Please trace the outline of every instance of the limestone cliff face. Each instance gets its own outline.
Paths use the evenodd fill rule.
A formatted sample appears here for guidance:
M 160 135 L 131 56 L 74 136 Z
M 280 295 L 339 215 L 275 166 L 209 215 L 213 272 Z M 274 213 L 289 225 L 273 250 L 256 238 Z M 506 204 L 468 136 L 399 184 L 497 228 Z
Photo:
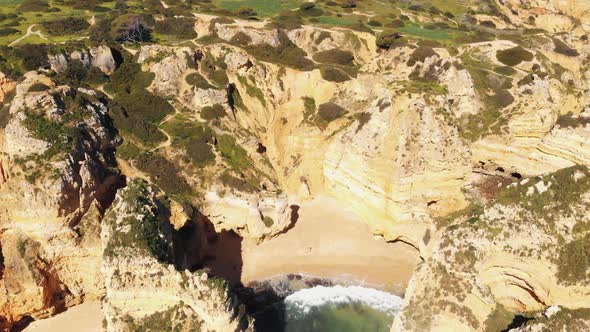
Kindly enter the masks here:
M 209 331 L 238 331 L 244 314 L 230 294 L 224 280 L 208 278 L 206 273 L 201 272 L 177 271 L 174 266 L 166 262 L 172 256 L 171 225 L 163 221 L 162 207 L 151 188 L 142 180 L 134 180 L 118 193 L 116 200 L 103 221 L 101 235 L 103 245 L 105 249 L 102 264 L 102 272 L 105 278 L 106 295 L 103 301 L 103 310 L 105 317 L 107 331 L 136 331 L 144 328 L 169 330 L 171 329 Z
M 98 298 L 104 291 L 102 276 L 96 272 L 100 265 L 101 250 L 98 228 L 102 214 L 109 203 L 111 193 L 118 183 L 118 174 L 110 169 L 109 153 L 119 142 L 118 137 L 106 123 L 106 106 L 89 91 L 76 91 L 66 86 L 57 87 L 45 76 L 30 71 L 16 87 L 16 94 L 10 106 L 10 119 L 0 139 L 2 174 L 0 185 L 0 240 L 5 267 L 0 282 L 0 327 L 7 328 L 24 317 L 44 318 L 82 301 Z M 47 85 L 47 91 L 28 91 L 32 85 L 41 82 Z M 43 127 L 46 121 L 55 121 L 59 126 Z M 73 136 L 69 126 L 76 126 L 78 135 Z M 73 144 L 63 151 L 65 144 Z M 51 127 L 57 132 L 47 132 Z M 81 102 L 73 103 L 74 98 Z
M 86 49 L 78 50 L 74 50 L 69 53 L 50 54 L 48 57 L 48 61 L 52 70 L 59 72 L 64 71 L 67 67 L 69 62 L 74 61 L 80 61 L 86 68 L 95 67 L 99 69 L 106 74 L 111 74 L 116 69 L 117 63 L 112 48 L 102 45 Z
M 558 54 L 550 41 L 535 50 L 530 50 L 533 59 L 516 64 L 514 73 L 493 76 L 492 68 L 502 66 L 497 54 L 518 46 L 515 42 L 504 40 L 463 45 L 454 55 L 444 48 L 432 48 L 416 45 L 404 45 L 385 51 L 375 50 L 375 36 L 364 33 L 304 26 L 284 33 L 260 23 L 197 15 L 196 29 L 201 36 L 226 42 L 186 47 L 143 47 L 138 58 L 156 77 L 152 86 L 162 94 L 174 93 L 180 103 L 198 114 L 206 107 L 220 104 L 230 117 L 224 123 L 274 186 L 284 191 L 291 206 L 318 195 L 329 194 L 354 208 L 370 225 L 374 232 L 392 240 L 401 239 L 422 248 L 421 238 L 434 227 L 432 219 L 467 206 L 462 189 L 471 183 L 471 171 L 483 165 L 526 176 L 542 174 L 585 162 L 586 131 L 583 127 L 567 128 L 561 121 L 569 112 L 575 118 L 589 101 L 587 94 L 575 92 L 588 88 L 588 79 L 584 73 L 583 56 L 574 57 Z M 285 38 L 306 53 L 306 59 L 317 59 L 315 55 L 335 48 L 351 52 L 358 74 L 351 80 L 336 82 L 325 79 L 318 69 L 294 69 L 290 66 L 260 61 L 239 43 L 241 39 L 249 40 L 250 48 L 260 45 L 279 47 L 285 43 Z M 203 210 L 223 229 L 242 229 L 251 223 L 234 222 L 256 214 L 257 199 L 242 191 L 238 196 L 249 197 L 249 203 L 237 201 L 234 196 L 222 198 L 218 189 L 206 184 L 208 192 Z M 184 78 L 196 72 L 211 80 L 210 71 L 225 71 L 230 90 L 203 86 L 189 86 Z M 343 109 L 344 116 L 322 124 L 320 113 L 322 104 L 335 104 Z M 503 107 L 502 116 L 493 123 L 486 123 L 487 113 Z M 256 140 L 265 147 L 266 158 L 260 158 L 256 151 Z M 255 227 L 247 226 L 256 238 L 276 231 L 255 231 Z M 233 106 L 231 93 L 238 90 L 241 104 Z M 408 82 L 433 82 L 432 90 Z M 241 218 L 217 218 L 225 212 Z M 483 126 L 492 126 L 490 133 L 483 130 Z M 575 137 L 577 144 L 565 137 Z M 527 75 L 533 67 L 537 72 Z
M 499 193 L 493 202 L 485 206 L 474 206 L 439 221 L 442 228 L 432 239 L 433 254 L 418 268 L 408 288 L 401 313 L 394 323 L 393 331 L 435 330 L 478 331 L 493 330 L 509 324 L 511 320 L 510 316 L 498 322 L 498 316 L 502 312 L 534 312 L 556 305 L 572 310 L 587 308 L 590 304 L 587 264 L 578 256 L 588 238 L 588 217 L 586 211 L 590 199 L 589 180 L 590 173 L 585 166 L 574 166 L 541 177 L 514 183 Z

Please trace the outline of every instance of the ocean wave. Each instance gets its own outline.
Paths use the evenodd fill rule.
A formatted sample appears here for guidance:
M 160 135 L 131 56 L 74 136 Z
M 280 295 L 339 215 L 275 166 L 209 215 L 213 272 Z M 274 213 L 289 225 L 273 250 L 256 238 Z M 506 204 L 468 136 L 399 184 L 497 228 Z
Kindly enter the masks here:
M 295 314 L 300 313 L 305 315 L 316 308 L 329 305 L 362 304 L 387 314 L 393 317 L 399 310 L 402 303 L 402 298 L 392 294 L 374 289 L 357 286 L 343 286 L 338 285 L 329 287 L 319 286 L 298 291 L 286 297 L 284 301 L 290 314 Z

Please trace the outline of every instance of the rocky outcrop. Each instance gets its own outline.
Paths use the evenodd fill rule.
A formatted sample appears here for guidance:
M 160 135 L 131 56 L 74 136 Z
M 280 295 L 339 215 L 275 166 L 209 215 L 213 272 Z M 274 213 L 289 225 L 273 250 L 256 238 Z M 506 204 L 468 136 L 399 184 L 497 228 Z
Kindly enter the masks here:
M 205 272 L 176 271 L 173 265 L 167 263 L 172 254 L 171 225 L 161 219 L 164 215 L 161 204 L 157 199 L 153 190 L 142 180 L 134 180 L 119 192 L 113 206 L 106 215 L 102 225 L 101 238 L 105 249 L 103 258 L 102 271 L 105 277 L 106 293 L 103 303 L 107 331 L 136 331 L 143 328 L 212 331 L 238 331 L 247 327 L 247 321 L 242 322 L 244 315 L 243 310 L 229 292 L 227 284 L 221 279 L 209 278 Z
M 3 103 L 4 101 L 11 92 L 13 92 L 16 85 L 16 82 L 15 82 L 9 78 L 4 74 L 0 72 L 0 103 Z
M 522 180 L 511 185 L 499 193 L 494 201 L 486 206 L 474 206 L 439 221 L 442 228 L 432 239 L 433 252 L 417 270 L 406 293 L 401 313 L 395 320 L 393 331 L 435 330 L 480 331 L 507 328 L 516 313 L 532 313 L 556 305 L 573 310 L 590 307 L 588 263 L 578 255 L 585 255 L 589 221 L 585 210 L 590 198 L 590 172 L 585 166 L 575 166 L 538 178 Z M 534 330 L 535 322 L 531 320 L 524 331 Z
M 3 133 L 1 142 L 3 179 L 0 185 L 0 241 L 6 268 L 0 281 L 1 328 L 6 328 L 23 319 L 40 319 L 61 311 L 84 300 L 98 299 L 104 292 L 102 276 L 96 272 L 100 265 L 102 250 L 99 240 L 98 226 L 119 182 L 118 172 L 113 171 L 112 152 L 120 140 L 109 123 L 106 114 L 106 106 L 94 92 L 87 90 L 78 91 L 66 86 L 57 86 L 45 76 L 30 71 L 17 85 L 14 99 L 10 106 L 10 119 Z M 48 89 L 43 91 L 29 91 L 31 86 L 42 82 Z
M 75 50 L 69 53 L 60 53 L 48 55 L 48 61 L 52 70 L 59 72 L 64 71 L 67 67 L 69 62 L 74 61 L 80 61 L 86 68 L 95 67 L 99 69 L 106 74 L 111 74 L 116 69 L 117 65 L 114 53 L 115 51 L 109 47 L 104 45 L 101 45 L 87 49 Z

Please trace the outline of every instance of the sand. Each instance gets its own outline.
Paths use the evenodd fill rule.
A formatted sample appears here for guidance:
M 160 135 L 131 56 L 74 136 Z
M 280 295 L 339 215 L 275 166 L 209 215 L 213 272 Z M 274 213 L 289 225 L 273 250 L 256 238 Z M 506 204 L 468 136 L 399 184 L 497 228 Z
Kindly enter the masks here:
M 242 239 L 227 232 L 221 235 L 217 250 L 220 255 L 213 263 L 220 270 L 225 270 L 224 277 L 241 281 L 245 286 L 254 281 L 264 280 L 288 274 L 300 274 L 339 281 L 344 284 L 354 284 L 388 291 L 402 296 L 413 271 L 420 260 L 416 250 L 404 243 L 389 243 L 372 235 L 367 225 L 354 213 L 331 198 L 320 197 L 302 205 L 299 211 L 299 219 L 289 231 L 261 244 L 251 239 Z M 33 322 L 24 330 L 25 332 L 102 331 L 102 314 L 99 302 L 88 302 L 71 308 L 64 312 L 51 318 Z
M 242 283 L 246 285 L 253 281 L 266 279 L 278 275 L 293 273 L 346 281 L 401 294 L 406 287 L 415 267 L 420 261 L 417 250 L 404 243 L 389 243 L 372 235 L 367 225 L 354 213 L 335 200 L 327 197 L 320 197 L 306 203 L 299 210 L 300 217 L 293 228 L 277 237 L 258 245 L 253 240 L 243 239 L 242 244 Z
M 53 317 L 33 322 L 22 331 L 26 332 L 56 332 L 73 331 L 96 332 L 102 332 L 102 325 L 103 315 L 102 315 L 100 302 L 96 301 L 92 301 L 90 302 L 86 302 L 80 305 L 69 308 L 68 310 Z

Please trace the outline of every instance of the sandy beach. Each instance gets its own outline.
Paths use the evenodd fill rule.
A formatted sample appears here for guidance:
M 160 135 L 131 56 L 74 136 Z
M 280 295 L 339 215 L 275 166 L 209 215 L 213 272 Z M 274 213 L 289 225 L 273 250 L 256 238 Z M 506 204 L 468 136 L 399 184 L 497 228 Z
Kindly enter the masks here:
M 99 301 L 91 301 L 69 308 L 68 310 L 53 317 L 33 322 L 22 331 L 27 332 L 56 332 L 73 331 L 96 332 L 102 332 L 102 325 L 103 315 L 101 311 L 101 306 Z
M 402 293 L 406 287 L 413 271 L 420 260 L 417 251 L 406 244 L 400 243 L 389 243 L 372 235 L 367 225 L 354 213 L 333 199 L 325 197 L 320 197 L 303 204 L 298 212 L 300 216 L 294 227 L 284 234 L 258 245 L 254 241 L 247 239 L 242 240 L 242 269 L 241 280 L 244 285 L 256 280 L 262 280 L 277 275 L 292 273 L 302 274 L 351 282 L 396 293 Z

